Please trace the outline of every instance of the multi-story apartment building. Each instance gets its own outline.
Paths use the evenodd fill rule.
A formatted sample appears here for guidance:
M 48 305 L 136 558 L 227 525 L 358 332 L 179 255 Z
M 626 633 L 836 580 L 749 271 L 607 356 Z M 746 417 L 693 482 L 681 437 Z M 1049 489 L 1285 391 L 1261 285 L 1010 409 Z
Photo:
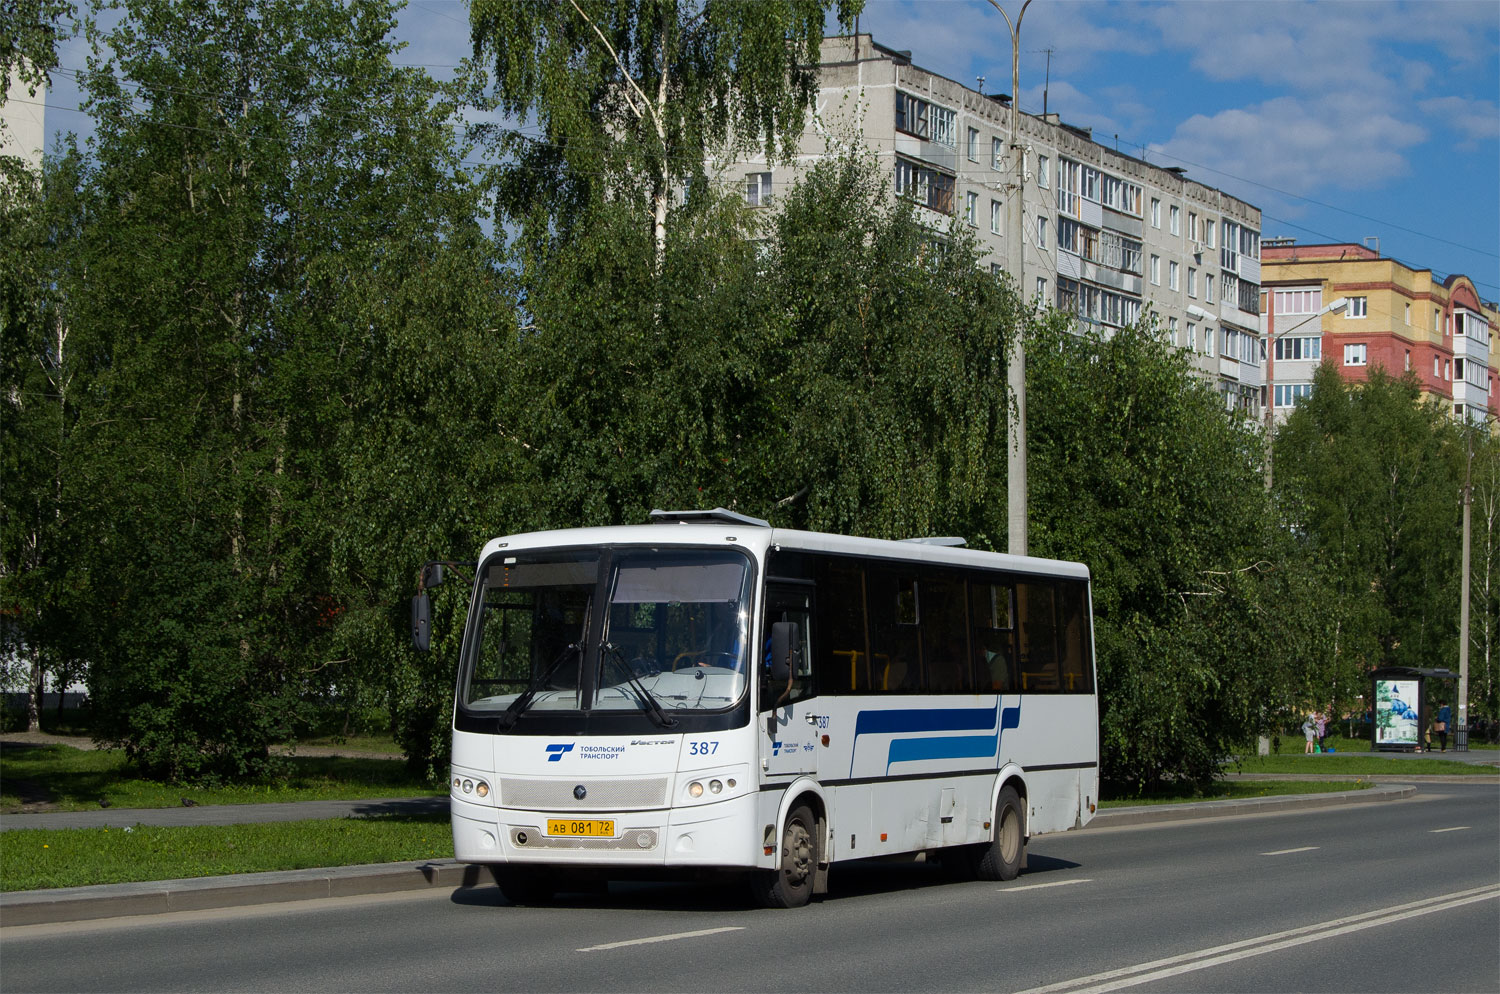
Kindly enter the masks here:
M 7 99 L 0 102 L 0 155 L 19 158 L 34 172 L 39 171 L 45 142 L 45 107 L 46 91 L 44 85 L 38 86 L 35 94 L 30 93 L 28 85 L 22 81 L 18 71 L 12 70 L 10 74 Z
M 936 232 L 944 231 L 955 218 L 971 226 L 997 272 L 1006 269 L 1009 210 L 1022 211 L 1021 290 L 1040 304 L 1051 304 L 1076 314 L 1080 323 L 1105 333 L 1138 321 L 1149 308 L 1170 342 L 1192 353 L 1194 364 L 1225 396 L 1227 406 L 1259 411 L 1262 393 L 1260 213 L 1256 207 L 1185 177 L 1182 170 L 1163 168 L 1094 141 L 1089 130 L 1061 123 L 1057 115 L 1018 114 L 1023 159 L 1023 188 L 1014 189 L 1009 97 L 975 90 L 912 64 L 911 55 L 877 45 L 868 34 L 823 40 L 817 106 L 794 163 L 775 167 L 762 157 L 724 163 L 721 177 L 742 184 L 749 204 L 768 207 L 808 164 L 828 155 L 836 143 L 851 135 L 876 155 L 896 195 L 912 198 Z
M 1293 239 L 1268 240 L 1263 249 L 1264 315 L 1268 332 L 1275 342 L 1269 367 L 1276 417 L 1281 417 L 1311 390 L 1312 373 L 1321 360 L 1332 360 L 1348 380 L 1363 380 L 1372 366 L 1382 366 L 1395 376 L 1410 371 L 1419 379 L 1423 394 L 1450 406 L 1455 417 L 1480 422 L 1500 414 L 1500 392 L 1495 381 L 1500 372 L 1492 332 L 1500 322 L 1496 304 L 1482 300 L 1471 278 L 1457 274 L 1439 282 L 1430 270 L 1415 269 L 1362 244 L 1297 245 Z M 1346 303 L 1339 311 L 1318 314 L 1342 299 Z

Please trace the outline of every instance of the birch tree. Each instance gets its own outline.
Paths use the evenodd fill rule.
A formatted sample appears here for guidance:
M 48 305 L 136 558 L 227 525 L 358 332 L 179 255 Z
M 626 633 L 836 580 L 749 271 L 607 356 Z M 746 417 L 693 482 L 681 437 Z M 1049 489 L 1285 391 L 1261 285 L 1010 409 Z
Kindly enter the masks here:
M 841 25 L 851 24 L 863 0 L 478 0 L 470 7 L 475 58 L 494 69 L 494 87 L 500 108 L 519 126 L 505 133 L 499 147 L 505 156 L 499 204 L 504 220 L 518 224 L 534 253 L 556 236 L 568 237 L 585 209 L 611 197 L 633 203 L 649 221 L 658 269 L 664 255 L 673 188 L 703 176 L 709 153 L 760 147 L 769 155 L 791 152 L 816 89 L 818 56 L 827 11 L 832 10 Z

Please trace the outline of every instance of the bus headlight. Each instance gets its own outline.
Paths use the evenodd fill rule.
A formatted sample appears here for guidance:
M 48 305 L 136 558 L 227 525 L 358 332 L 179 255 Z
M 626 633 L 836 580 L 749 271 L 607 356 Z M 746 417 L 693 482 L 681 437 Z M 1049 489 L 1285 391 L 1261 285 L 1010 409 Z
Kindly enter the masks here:
M 490 789 L 488 784 L 483 781 L 479 781 L 475 787 L 475 792 L 480 798 L 487 797 Z
M 703 784 L 697 781 L 694 781 L 689 784 L 688 791 L 689 795 L 694 798 L 701 797 L 704 791 Z
M 472 792 L 473 788 L 473 783 L 471 780 L 465 779 L 462 785 L 462 789 L 465 794 Z
M 723 783 L 716 779 L 709 782 L 709 789 L 712 793 L 717 794 L 723 790 Z

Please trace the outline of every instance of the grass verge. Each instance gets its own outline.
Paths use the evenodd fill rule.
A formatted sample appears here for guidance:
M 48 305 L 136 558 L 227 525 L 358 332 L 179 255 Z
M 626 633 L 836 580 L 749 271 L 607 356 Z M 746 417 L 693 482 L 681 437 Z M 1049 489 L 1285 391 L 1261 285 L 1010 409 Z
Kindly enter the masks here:
M 1188 788 L 1173 792 L 1165 791 L 1141 796 L 1101 800 L 1100 808 L 1108 808 L 1163 804 L 1186 803 L 1215 800 L 1256 798 L 1270 796 L 1323 793 L 1364 789 L 1372 785 L 1364 782 L 1286 781 L 1218 782 L 1204 791 L 1198 792 Z
M 81 750 L 65 745 L 0 744 L 0 813 L 15 812 L 26 802 L 44 799 L 52 801 L 51 811 L 95 810 L 105 801 L 117 808 L 155 808 L 180 806 L 185 798 L 199 804 L 234 804 L 313 800 L 337 800 L 438 794 L 443 792 L 409 775 L 404 764 L 387 760 L 340 757 L 290 757 L 285 760 L 286 776 L 250 784 L 209 787 L 176 786 L 139 778 L 119 750 Z
M 0 834 L 0 890 L 13 891 L 92 885 L 453 857 L 448 814 L 415 816 L 408 815 L 223 826 L 138 826 L 126 829 L 13 830 Z
M 1330 754 L 1262 756 L 1243 756 L 1237 766 L 1226 766 L 1226 772 L 1253 773 L 1280 773 L 1306 775 L 1312 777 L 1322 774 L 1363 775 L 1379 774 L 1394 775 L 1494 775 L 1500 778 L 1500 768 L 1433 758 L 1396 758 L 1367 753 L 1363 754 Z

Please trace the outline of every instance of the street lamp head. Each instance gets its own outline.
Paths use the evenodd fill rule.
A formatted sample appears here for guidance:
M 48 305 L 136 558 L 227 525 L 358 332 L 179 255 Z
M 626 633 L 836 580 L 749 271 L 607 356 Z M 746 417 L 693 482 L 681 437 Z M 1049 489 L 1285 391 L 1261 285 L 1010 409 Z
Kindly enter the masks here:
M 1206 321 L 1213 320 L 1213 315 L 1197 305 L 1188 305 L 1186 311 L 1189 316 L 1201 321 Z
M 1344 297 L 1340 297 L 1331 302 L 1325 309 L 1329 313 L 1338 313 L 1346 309 L 1349 303 L 1348 299 Z

